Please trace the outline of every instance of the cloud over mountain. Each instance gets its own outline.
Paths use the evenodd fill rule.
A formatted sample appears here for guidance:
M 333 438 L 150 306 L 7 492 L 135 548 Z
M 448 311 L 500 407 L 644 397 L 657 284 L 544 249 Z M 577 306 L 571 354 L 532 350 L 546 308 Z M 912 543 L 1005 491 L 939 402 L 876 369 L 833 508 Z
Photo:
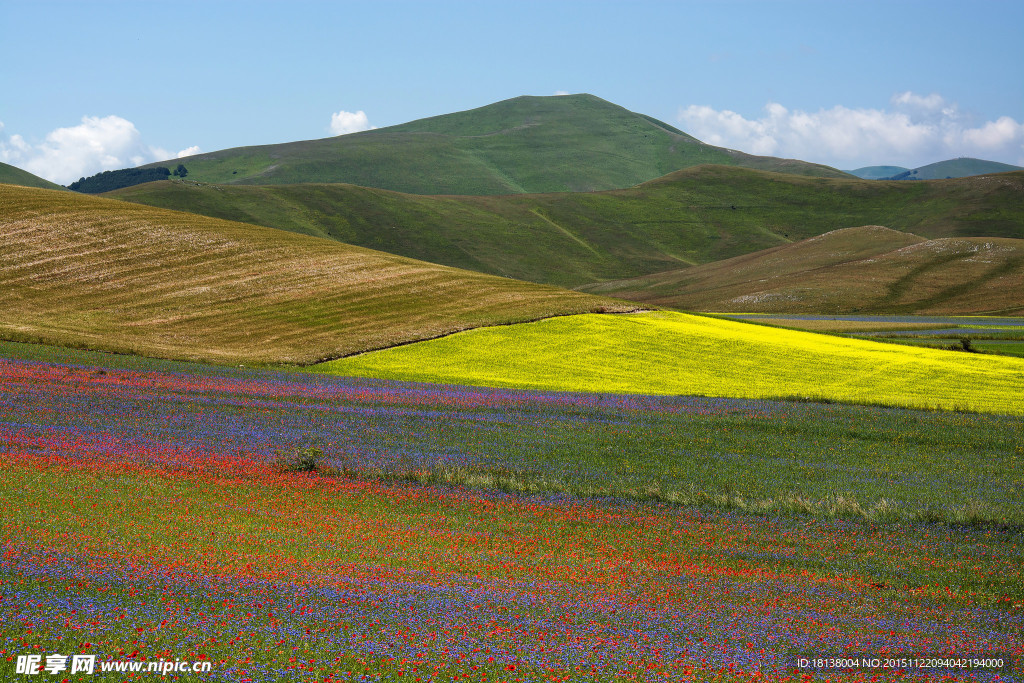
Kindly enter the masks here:
M 341 135 L 368 130 L 376 127 L 370 125 L 366 113 L 361 110 L 354 113 L 343 110 L 332 114 L 329 129 L 333 136 Z
M 756 154 L 796 158 L 845 168 L 884 163 L 914 167 L 952 157 L 971 156 L 1024 165 L 1024 124 L 1006 116 L 977 125 L 955 105 L 936 93 L 924 96 L 911 92 L 903 92 L 892 96 L 888 110 L 838 107 L 811 112 L 792 110 L 773 101 L 766 105 L 762 117 L 752 120 L 730 110 L 716 110 L 709 106 L 692 105 L 680 109 L 678 119 L 687 131 L 706 142 Z
M 80 125 L 58 128 L 49 133 L 41 143 L 31 144 L 20 135 L 12 135 L 6 139 L 0 138 L 0 160 L 12 164 L 53 182 L 66 184 L 101 171 L 131 167 L 172 157 L 166 150 L 145 144 L 141 134 L 132 122 L 115 115 L 104 116 L 83 116 Z

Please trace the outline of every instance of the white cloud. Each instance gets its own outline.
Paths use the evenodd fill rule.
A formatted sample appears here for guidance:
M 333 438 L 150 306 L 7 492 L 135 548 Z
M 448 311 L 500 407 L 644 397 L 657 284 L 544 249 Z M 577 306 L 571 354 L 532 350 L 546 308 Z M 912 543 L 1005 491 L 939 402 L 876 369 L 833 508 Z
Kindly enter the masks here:
M 1016 145 L 1020 150 L 1024 151 L 1024 123 L 1020 123 L 1009 117 L 1004 116 L 993 122 L 987 122 L 982 127 L 960 131 L 960 143 L 982 150 L 991 150 L 997 152 L 1005 148 L 1011 148 Z M 1018 160 L 1017 164 L 1024 165 L 1024 155 L 1022 160 Z
M 554 93 L 555 96 L 566 96 L 570 94 L 568 91 L 562 90 L 556 90 Z
M 709 143 L 755 154 L 797 158 L 844 168 L 883 164 L 915 167 L 950 158 L 968 156 L 1024 165 L 1024 124 L 1006 116 L 975 127 L 956 105 L 935 94 L 924 96 L 906 91 L 892 96 L 889 109 L 854 109 L 838 106 L 813 112 L 790 110 L 778 103 L 769 102 L 760 118 L 750 120 L 735 112 L 694 105 L 680 109 L 678 119 L 688 132 Z
M 46 179 L 62 184 L 66 184 L 101 171 L 132 167 L 169 158 L 165 150 L 147 145 L 133 123 L 119 116 L 111 115 L 104 117 L 83 116 L 80 125 L 56 129 L 49 133 L 41 144 L 28 144 L 21 135 L 13 135 L 6 139 L 0 139 L 0 160 L 17 166 Z
M 13 135 L 5 142 L 0 140 L 0 160 L 11 163 L 13 163 L 8 160 L 18 158 L 28 151 L 30 147 L 20 135 Z M 0 131 L 3 131 L 3 126 L 0 122 Z
M 361 110 L 354 113 L 342 110 L 336 113 L 332 114 L 329 129 L 332 134 L 336 136 L 368 130 L 376 127 L 369 124 L 368 118 L 364 111 Z
M 926 112 L 956 109 L 947 107 L 945 100 L 939 95 L 936 92 L 926 96 L 922 96 L 909 91 L 891 96 L 890 103 L 895 107 L 913 109 Z
M 175 158 L 179 159 L 185 157 L 201 153 L 201 150 L 199 146 L 192 146 L 178 152 Z

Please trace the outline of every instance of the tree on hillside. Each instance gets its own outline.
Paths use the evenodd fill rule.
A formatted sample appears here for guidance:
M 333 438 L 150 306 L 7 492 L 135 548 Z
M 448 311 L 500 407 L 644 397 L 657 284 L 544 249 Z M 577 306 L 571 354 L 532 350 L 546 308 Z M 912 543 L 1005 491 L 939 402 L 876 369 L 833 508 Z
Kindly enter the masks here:
M 173 173 L 174 176 L 177 176 L 182 178 L 186 177 L 187 173 L 187 169 L 183 164 L 179 164 Z
M 71 190 L 84 193 L 100 193 L 148 182 L 167 179 L 171 172 L 165 166 L 155 168 L 133 168 L 102 172 L 93 176 L 83 178 L 67 186 Z

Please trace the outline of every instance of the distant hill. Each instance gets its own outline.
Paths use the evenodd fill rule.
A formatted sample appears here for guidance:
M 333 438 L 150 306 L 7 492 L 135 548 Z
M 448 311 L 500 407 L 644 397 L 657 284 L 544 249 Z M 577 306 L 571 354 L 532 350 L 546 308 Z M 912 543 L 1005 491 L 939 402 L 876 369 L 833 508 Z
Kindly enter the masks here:
M 935 163 L 894 174 L 886 179 L 897 180 L 927 180 L 964 177 L 1024 170 L 1022 167 L 1003 163 L 970 158 L 959 158 Z
M 800 161 L 754 156 L 708 145 L 663 122 L 635 113 L 588 94 L 546 97 L 519 97 L 472 110 L 428 118 L 395 126 L 318 140 L 227 149 L 149 165 L 168 166 L 184 162 L 192 180 L 220 184 L 346 183 L 418 194 L 491 195 L 521 193 L 603 190 L 630 187 L 682 168 L 713 163 L 824 177 L 846 177 L 840 170 Z
M 899 313 L 1024 315 L 1024 240 L 999 238 L 949 238 L 932 240 L 874 225 L 834 231 L 811 239 L 705 265 L 579 288 L 584 291 L 629 299 L 651 305 L 708 311 L 795 313 Z
M 49 189 L 65 189 L 59 185 L 46 180 L 14 166 L 0 162 L 0 184 L 7 184 Z
M 110 197 L 300 232 L 443 264 L 521 279 L 573 287 L 608 280 L 615 280 L 716 261 L 804 239 L 836 229 L 868 224 L 885 225 L 927 237 L 980 236 L 1024 238 L 1024 173 L 915 183 L 813 178 L 723 166 L 704 166 L 686 169 L 631 189 L 591 193 L 534 194 L 488 197 L 427 197 L 338 184 L 263 186 L 197 185 L 186 180 L 151 183 L 113 192 Z
M 222 362 L 273 362 L 304 363 L 441 335 L 462 329 L 595 310 L 629 310 L 629 305 L 584 294 L 455 269 L 291 233 L 73 193 L 0 184 L 0 338 L 180 359 Z
M 864 179 L 874 180 L 887 179 L 910 170 L 908 168 L 897 166 L 870 166 L 852 170 L 847 170 L 846 173 Z

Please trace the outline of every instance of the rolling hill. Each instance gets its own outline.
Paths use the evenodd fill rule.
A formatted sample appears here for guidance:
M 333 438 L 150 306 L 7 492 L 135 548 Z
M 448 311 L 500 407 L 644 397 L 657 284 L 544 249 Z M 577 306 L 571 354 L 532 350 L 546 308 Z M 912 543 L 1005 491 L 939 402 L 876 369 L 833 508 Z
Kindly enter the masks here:
M 847 172 L 853 175 L 867 179 L 902 180 L 927 180 L 955 178 L 1018 171 L 1024 170 L 1022 167 L 1003 163 L 972 158 L 963 157 L 955 159 L 947 160 L 912 169 L 890 166 L 881 166 L 867 167 Z
M 813 178 L 724 166 L 702 166 L 679 171 L 631 189 L 601 192 L 471 197 L 436 197 L 405 194 L 338 184 L 262 186 L 207 185 L 184 181 L 164 181 L 127 188 L 106 195 L 120 199 L 320 236 L 438 263 L 526 280 L 571 287 L 655 273 L 730 258 L 852 226 L 874 224 L 912 232 L 924 237 L 975 236 L 1024 238 L 1024 172 L 918 183 Z
M 876 225 L 835 231 L 803 241 L 713 263 L 636 278 L 581 287 L 585 291 L 624 298 L 652 305 L 707 311 L 802 313 L 899 313 L 1024 315 L 1024 240 L 1000 238 L 949 238 L 929 240 Z
M 888 179 L 895 175 L 911 170 L 900 166 L 870 166 L 846 171 L 844 172 L 863 179 L 874 180 L 881 180 Z
M 423 119 L 399 125 L 324 139 L 230 149 L 147 165 L 152 167 L 185 164 L 190 179 L 219 184 L 345 183 L 418 194 L 492 195 L 498 194 L 601 190 L 630 187 L 685 167 L 712 163 L 826 177 L 846 177 L 840 170 L 800 161 L 755 156 L 707 145 L 669 125 L 587 94 L 549 97 L 519 97 L 472 110 Z
M 970 158 L 959 158 L 935 163 L 917 168 L 892 176 L 891 180 L 927 180 L 964 177 L 1007 172 L 1022 171 L 1022 167 L 1003 163 Z
M 223 362 L 305 363 L 355 352 L 435 337 L 466 328 L 596 310 L 629 310 L 636 307 L 579 293 L 435 265 L 298 234 L 66 192 L 0 185 L 0 338 L 178 359 Z
M 7 184 L 31 187 L 63 190 L 63 187 L 55 183 L 48 181 L 33 174 L 11 165 L 0 162 L 0 184 Z

